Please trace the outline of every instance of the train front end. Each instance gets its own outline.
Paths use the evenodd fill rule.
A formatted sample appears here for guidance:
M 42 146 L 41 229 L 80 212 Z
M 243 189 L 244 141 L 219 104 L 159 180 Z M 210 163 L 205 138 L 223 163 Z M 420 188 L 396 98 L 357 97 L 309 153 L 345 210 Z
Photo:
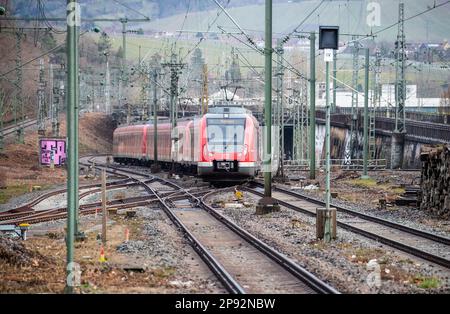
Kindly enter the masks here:
M 251 113 L 242 108 L 234 107 L 218 107 L 211 108 L 209 112 L 203 116 L 201 122 L 200 157 L 197 166 L 198 175 L 207 181 L 241 181 L 254 177 L 257 173 L 259 168 L 258 139 L 259 126 L 257 121 Z

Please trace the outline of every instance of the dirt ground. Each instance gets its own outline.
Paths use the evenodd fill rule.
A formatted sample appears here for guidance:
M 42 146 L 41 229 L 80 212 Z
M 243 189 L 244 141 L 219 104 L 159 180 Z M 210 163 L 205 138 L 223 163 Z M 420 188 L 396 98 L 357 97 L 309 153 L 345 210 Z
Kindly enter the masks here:
M 65 168 L 59 168 L 51 169 L 39 166 L 39 149 L 38 145 L 39 137 L 35 128 L 30 128 L 25 130 L 25 144 L 16 144 L 12 135 L 7 137 L 5 150 L 0 155 L 0 186 L 3 187 L 0 191 L 0 204 L 7 202 L 11 198 L 29 192 L 33 186 L 39 186 L 43 189 L 56 185 L 66 184 L 66 173 Z M 112 120 L 102 113 L 88 113 L 80 117 L 79 155 L 109 153 L 112 149 L 112 134 L 115 126 Z M 60 117 L 62 123 L 60 129 L 61 136 L 65 137 L 65 116 Z M 51 134 L 51 130 L 48 126 L 46 134 Z M 80 183 L 83 184 L 84 178 L 80 176 Z
M 80 226 L 87 236 L 86 240 L 75 244 L 75 261 L 79 271 L 79 284 L 75 289 L 75 293 L 214 293 L 221 292 L 220 285 L 206 267 L 198 259 L 173 226 L 168 226 L 165 218 L 148 219 L 145 215 L 138 214 L 135 218 L 125 218 L 125 213 L 120 211 L 117 215 L 111 216 L 108 222 L 107 234 L 108 240 L 104 250 L 105 262 L 100 261 L 102 244 L 99 235 L 101 231 L 101 216 L 88 216 L 82 217 Z M 0 293 L 60 293 L 64 292 L 66 273 L 65 275 L 66 251 L 64 237 L 65 219 L 57 222 L 34 225 L 27 241 L 19 241 L 0 238 Z M 159 249 L 167 249 L 164 261 L 143 249 L 146 243 L 153 243 L 147 248 L 157 254 Z M 158 245 L 154 243 L 153 235 L 145 231 L 149 229 L 165 230 L 164 234 L 158 234 Z M 152 208 L 141 208 L 141 213 L 152 211 Z M 127 242 L 126 235 L 127 228 L 129 237 Z
M 337 199 L 354 203 L 371 204 L 376 207 L 380 199 L 385 198 L 388 202 L 392 202 L 405 192 L 405 186 L 416 185 L 420 184 L 420 172 L 404 171 L 392 171 L 388 170 L 372 172 L 369 173 L 369 179 L 361 179 L 361 172 L 353 171 L 346 171 L 335 169 L 331 171 L 331 190 L 338 194 Z M 324 193 L 325 187 L 325 173 L 322 171 L 317 171 L 315 180 L 309 180 L 309 172 L 302 172 L 295 176 L 302 178 L 299 182 L 291 181 L 291 186 L 302 186 L 315 185 L 319 188 L 316 190 L 308 190 L 317 195 Z

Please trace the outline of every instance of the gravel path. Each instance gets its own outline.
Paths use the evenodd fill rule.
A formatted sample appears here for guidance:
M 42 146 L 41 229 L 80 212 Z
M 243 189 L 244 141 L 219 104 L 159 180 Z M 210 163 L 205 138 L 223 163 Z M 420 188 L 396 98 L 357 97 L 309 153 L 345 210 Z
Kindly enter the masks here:
M 417 261 L 405 255 L 375 242 L 342 230 L 338 230 L 338 239 L 328 245 L 315 239 L 315 219 L 284 208 L 280 212 L 262 216 L 254 215 L 256 209 L 252 206 L 247 208 L 229 208 L 219 210 L 227 217 L 270 245 L 294 259 L 301 265 L 342 292 L 355 293 L 449 293 L 449 271 Z M 235 197 L 231 192 L 211 197 L 212 202 L 230 202 Z M 368 285 L 367 280 L 376 277 L 379 273 L 381 281 L 379 285 Z M 258 198 L 246 193 L 245 200 L 254 205 Z M 438 283 L 439 288 L 421 288 L 436 279 Z M 376 258 L 377 265 L 373 260 L 369 266 L 368 262 Z M 380 272 L 375 271 L 379 268 Z
M 173 293 L 223 293 L 224 291 L 221 285 L 216 278 L 189 245 L 167 217 L 162 210 L 158 209 L 145 207 L 138 209 L 137 214 L 138 218 L 142 223 L 141 229 L 142 235 L 139 240 L 125 242 L 117 246 L 117 252 L 125 254 L 135 261 L 143 267 L 151 269 L 157 268 L 166 270 L 172 273 L 172 279 L 168 284 L 177 290 Z
M 348 207 L 355 210 L 374 215 L 374 216 L 390 220 L 400 224 L 448 237 L 450 237 L 450 221 L 435 217 L 430 216 L 430 212 L 424 212 L 412 207 L 388 207 L 388 209 L 384 210 L 379 209 L 372 205 L 367 205 L 367 203 L 360 203 L 350 202 L 338 199 L 333 199 L 331 203 L 344 207 Z M 298 190 L 294 190 L 299 194 L 315 198 L 324 201 L 324 197 L 316 191 L 310 191 Z M 283 186 L 279 186 L 287 189 L 291 188 L 288 186 Z

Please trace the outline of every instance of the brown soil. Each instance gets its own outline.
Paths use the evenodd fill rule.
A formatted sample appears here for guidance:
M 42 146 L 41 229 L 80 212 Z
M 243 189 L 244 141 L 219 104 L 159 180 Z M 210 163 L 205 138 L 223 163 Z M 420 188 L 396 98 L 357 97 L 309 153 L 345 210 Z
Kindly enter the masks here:
M 101 243 L 98 239 L 98 233 L 101 229 L 100 223 L 102 218 L 98 216 L 95 220 L 92 216 L 81 220 L 80 228 L 86 232 L 87 240 L 75 243 L 75 254 L 74 261 L 79 265 L 80 275 L 80 285 L 75 288 L 75 293 L 189 293 L 212 292 L 195 281 L 190 287 L 185 287 L 174 285 L 174 281 L 185 281 L 186 275 L 180 275 L 180 271 L 186 271 L 175 267 L 168 267 L 153 265 L 151 258 L 141 257 L 136 261 L 136 256 L 131 253 L 120 252 L 115 249 L 125 241 L 125 229 L 129 229 L 129 241 L 142 240 L 148 240 L 147 236 L 142 234 L 143 222 L 142 218 L 125 219 L 121 213 L 111 218 L 113 223 L 108 225 L 107 232 L 108 241 L 104 249 L 106 262 L 100 261 Z M 66 250 L 64 238 L 64 232 L 65 221 L 61 220 L 53 227 L 46 226 L 38 227 L 41 231 L 30 235 L 27 241 L 23 242 L 19 240 L 5 240 L 5 247 L 0 241 L 0 293 L 63 293 L 65 285 Z
M 420 172 L 408 172 L 410 171 L 397 172 L 387 171 L 369 172 L 370 180 L 361 180 L 361 172 L 351 171 L 342 171 L 336 170 L 331 173 L 331 191 L 338 193 L 337 199 L 350 202 L 376 206 L 378 205 L 379 199 L 385 199 L 390 203 L 404 193 L 404 186 L 420 183 Z M 302 183 L 298 183 L 304 186 L 311 184 L 317 185 L 320 189 L 311 191 L 318 195 L 323 195 L 325 186 L 325 174 L 322 172 L 316 172 L 316 180 L 305 179 Z M 305 172 L 300 174 L 308 179 L 309 173 Z M 292 185 L 298 185 L 293 182 Z
M 38 142 L 39 138 L 36 130 L 31 128 L 26 130 L 25 135 L 25 144 L 19 144 L 11 143 L 7 144 L 2 154 L 0 154 L 0 184 L 8 186 L 26 185 L 28 187 L 31 185 L 49 185 L 66 183 L 66 173 L 65 168 L 56 168 L 52 170 L 47 167 L 40 167 L 39 162 L 38 150 L 39 152 Z M 79 132 L 79 155 L 110 153 L 112 149 L 112 134 L 115 126 L 111 118 L 101 113 L 88 113 L 80 117 Z M 65 124 L 65 117 L 61 115 L 61 136 L 65 136 L 66 129 Z M 50 128 L 47 128 L 47 134 L 51 134 Z M 9 139 L 10 143 L 13 139 Z

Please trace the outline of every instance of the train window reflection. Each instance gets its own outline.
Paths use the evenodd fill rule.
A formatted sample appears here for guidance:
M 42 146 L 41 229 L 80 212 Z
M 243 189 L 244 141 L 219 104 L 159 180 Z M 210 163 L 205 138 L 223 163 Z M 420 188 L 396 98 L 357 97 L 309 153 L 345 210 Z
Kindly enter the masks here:
M 208 150 L 214 152 L 223 152 L 240 151 L 244 145 L 245 118 L 221 119 L 216 119 L 211 118 L 207 120 L 207 136 Z

